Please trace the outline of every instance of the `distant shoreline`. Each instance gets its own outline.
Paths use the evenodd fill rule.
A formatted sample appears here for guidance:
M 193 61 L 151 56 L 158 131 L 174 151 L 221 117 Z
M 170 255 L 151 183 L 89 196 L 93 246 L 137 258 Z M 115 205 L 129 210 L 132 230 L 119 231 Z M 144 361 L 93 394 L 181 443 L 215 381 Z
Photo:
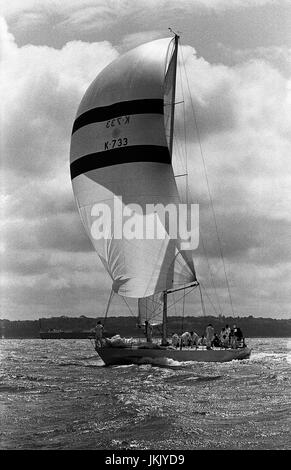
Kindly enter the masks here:
M 245 340 L 252 339 L 269 339 L 273 338 L 274 339 L 290 339 L 291 341 L 291 336 L 258 336 L 254 337 L 245 337 Z M 0 336 L 0 341 L 11 340 L 24 340 L 41 339 L 38 335 L 38 337 L 24 337 L 20 336 L 18 337 L 14 336 L 16 337 L 7 337 L 1 338 Z M 78 339 L 79 340 L 88 341 L 89 339 L 90 338 L 86 338 L 82 337 L 83 338 L 50 338 L 42 339 L 43 342 L 44 341 L 54 340 L 55 342 L 56 340 L 63 341 L 70 341 Z M 161 338 L 159 337 L 153 337 L 156 338 Z
M 277 319 L 260 317 L 256 318 L 251 316 L 245 317 L 224 317 L 202 316 L 196 317 L 190 316 L 184 317 L 168 316 L 168 336 L 171 336 L 173 332 L 180 334 L 185 331 L 195 331 L 200 335 L 204 334 L 206 326 L 211 322 L 216 332 L 220 332 L 221 328 L 227 324 L 231 326 L 235 324 L 242 329 L 245 338 L 291 338 L 291 319 Z M 38 320 L 24 320 L 12 321 L 4 319 L 0 320 L 0 338 L 11 339 L 36 339 L 40 337 L 40 331 L 45 332 L 52 330 L 60 330 L 63 332 L 73 332 L 74 339 L 78 339 L 78 332 L 84 339 L 84 332 L 88 332 L 94 328 L 98 320 L 104 321 L 104 317 L 68 317 L 62 316 L 60 317 L 42 318 Z M 137 328 L 137 319 L 131 316 L 124 316 L 120 317 L 109 317 L 106 319 L 105 330 L 111 334 L 117 334 L 128 337 L 143 337 L 143 328 Z M 159 337 L 161 332 L 161 325 L 154 327 L 154 336 Z

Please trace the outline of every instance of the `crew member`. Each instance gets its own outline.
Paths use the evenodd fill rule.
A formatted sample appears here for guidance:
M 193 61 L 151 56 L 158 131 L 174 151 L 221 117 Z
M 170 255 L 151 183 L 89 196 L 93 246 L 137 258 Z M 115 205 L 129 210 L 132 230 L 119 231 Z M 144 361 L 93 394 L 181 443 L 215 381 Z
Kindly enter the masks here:
M 102 347 L 103 330 L 103 326 L 101 322 L 102 321 L 98 321 L 96 326 L 95 329 L 95 343 L 96 347 Z
M 146 320 L 145 322 L 145 326 L 144 333 L 146 337 L 147 341 L 147 342 L 152 343 L 152 331 L 153 329 L 151 324 Z
M 210 349 L 212 344 L 212 342 L 214 338 L 214 329 L 211 323 L 210 322 L 206 328 L 206 343 L 207 349 Z

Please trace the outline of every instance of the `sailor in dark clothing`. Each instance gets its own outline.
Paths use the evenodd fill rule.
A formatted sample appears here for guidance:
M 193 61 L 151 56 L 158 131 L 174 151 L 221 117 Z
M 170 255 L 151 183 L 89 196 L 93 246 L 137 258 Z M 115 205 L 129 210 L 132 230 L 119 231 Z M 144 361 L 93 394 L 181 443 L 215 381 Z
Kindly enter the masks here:
M 214 337 L 214 338 L 212 342 L 212 346 L 216 347 L 220 347 L 221 345 L 220 339 L 219 338 L 217 334 L 215 332 Z
M 234 334 L 236 338 L 237 345 L 240 347 L 245 346 L 243 334 L 240 328 L 238 327 L 237 327 L 234 332 Z
M 229 339 L 230 341 L 230 346 L 231 348 L 236 349 L 237 345 L 236 330 L 236 325 L 233 325 L 233 328 L 231 328 Z

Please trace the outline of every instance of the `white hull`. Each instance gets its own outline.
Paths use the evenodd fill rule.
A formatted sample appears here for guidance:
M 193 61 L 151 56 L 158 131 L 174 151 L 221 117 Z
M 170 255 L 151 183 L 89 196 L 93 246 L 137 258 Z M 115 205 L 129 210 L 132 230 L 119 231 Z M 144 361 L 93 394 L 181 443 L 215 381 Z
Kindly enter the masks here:
M 203 349 L 166 349 L 153 349 L 132 347 L 130 348 L 106 347 L 96 347 L 97 352 L 106 365 L 131 364 L 135 364 L 154 363 L 164 359 L 169 359 L 180 362 L 190 361 L 203 362 L 226 362 L 236 360 L 249 359 L 251 352 L 248 347 L 236 349 L 213 349 L 209 350 Z

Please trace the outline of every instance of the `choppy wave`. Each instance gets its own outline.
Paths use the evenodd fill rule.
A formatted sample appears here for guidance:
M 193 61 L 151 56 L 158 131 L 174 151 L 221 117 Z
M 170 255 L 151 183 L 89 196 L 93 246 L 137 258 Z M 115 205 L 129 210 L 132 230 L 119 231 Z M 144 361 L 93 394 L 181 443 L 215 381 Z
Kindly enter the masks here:
M 170 449 L 286 449 L 290 447 L 289 429 L 290 411 L 290 388 L 291 340 L 273 339 L 253 339 L 248 342 L 253 349 L 251 359 L 226 363 L 211 363 L 179 362 L 169 359 L 158 359 L 149 364 L 104 367 L 101 359 L 93 353 L 91 344 L 85 340 L 62 341 L 46 340 L 4 340 L 0 342 L 1 373 L 0 378 L 0 411 L 3 418 L 0 443 L 2 449 Z

